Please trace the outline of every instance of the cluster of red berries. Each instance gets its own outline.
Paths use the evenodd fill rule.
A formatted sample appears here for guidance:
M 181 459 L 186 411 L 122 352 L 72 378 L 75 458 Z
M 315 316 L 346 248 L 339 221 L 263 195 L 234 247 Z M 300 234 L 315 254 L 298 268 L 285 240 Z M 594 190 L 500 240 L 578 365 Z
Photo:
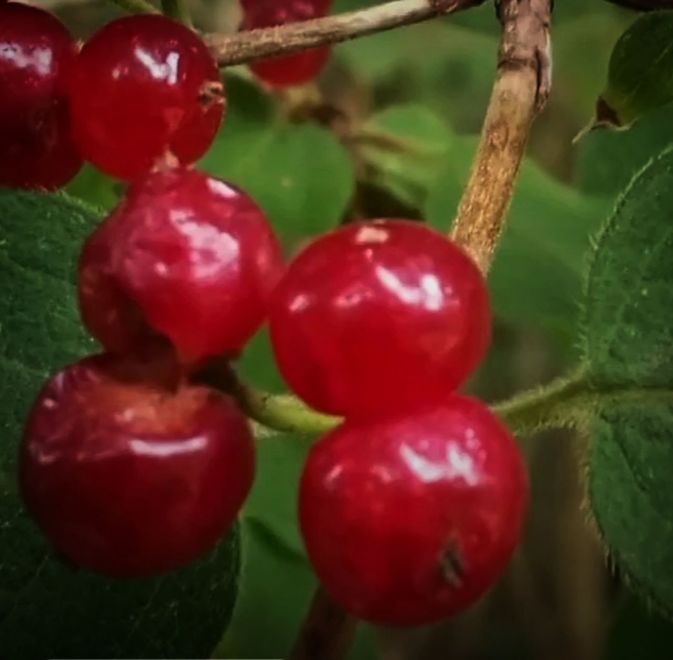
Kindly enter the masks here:
M 309 556 L 328 592 L 358 617 L 389 624 L 420 624 L 442 618 L 468 605 L 486 590 L 504 569 L 520 536 L 528 495 L 526 473 L 514 439 L 482 403 L 454 394 L 482 360 L 489 344 L 491 320 L 487 290 L 479 270 L 456 245 L 422 224 L 403 220 L 379 220 L 348 225 L 313 242 L 286 267 L 275 234 L 260 208 L 243 191 L 187 167 L 210 142 L 223 111 L 220 81 L 208 52 L 192 33 L 163 18 L 145 16 L 119 20 L 103 29 L 80 52 L 71 77 L 70 105 L 79 123 L 75 138 L 88 159 L 115 175 L 132 181 L 125 198 L 84 244 L 79 265 L 79 299 L 82 321 L 106 351 L 62 370 L 41 390 L 28 421 L 21 452 L 21 489 L 28 510 L 60 553 L 78 565 L 115 577 L 147 576 L 177 568 L 208 552 L 234 522 L 255 479 L 255 452 L 249 425 L 234 399 L 205 385 L 203 374 L 213 363 L 236 358 L 267 317 L 278 366 L 291 389 L 315 409 L 345 417 L 342 424 L 315 444 L 306 464 L 300 489 L 299 518 Z
M 108 352 L 65 369 L 49 382 L 36 402 L 25 433 L 21 466 L 22 491 L 28 508 L 56 547 L 77 564 L 114 576 L 147 575 L 177 567 L 205 553 L 233 523 L 254 481 L 254 450 L 248 424 L 232 399 L 197 383 L 200 370 L 213 358 L 235 358 L 268 314 L 274 351 L 280 370 L 293 391 L 319 410 L 345 416 L 344 423 L 316 443 L 306 463 L 300 491 L 299 516 L 308 554 L 322 582 L 337 601 L 362 618 L 390 624 L 419 624 L 445 617 L 472 602 L 500 576 L 518 541 L 527 503 L 527 478 L 519 452 L 509 433 L 482 403 L 453 393 L 480 361 L 488 347 L 490 320 L 485 284 L 473 263 L 450 241 L 421 224 L 402 220 L 380 220 L 349 225 L 314 241 L 284 270 L 277 241 L 258 207 L 242 192 L 190 169 L 153 173 L 131 187 L 128 196 L 84 244 L 79 271 L 80 306 L 85 324 Z
M 355 615 L 378 623 L 405 625 L 428 623 L 459 611 L 484 593 L 503 572 L 520 537 L 528 499 L 528 480 L 519 450 L 507 430 L 481 402 L 453 393 L 479 365 L 490 343 L 490 308 L 484 280 L 473 262 L 455 244 L 420 223 L 397 220 L 378 220 L 350 225 L 314 241 L 290 265 L 271 298 L 269 319 L 272 343 L 279 368 L 292 390 L 317 410 L 344 416 L 346 421 L 312 447 L 302 478 L 299 502 L 300 523 L 309 557 L 327 591 Z
M 128 16 L 105 25 L 80 50 L 65 26 L 45 10 L 13 2 L 0 3 L 0 185 L 53 190 L 63 186 L 76 175 L 85 159 L 112 177 L 130 181 L 155 167 L 196 162 L 210 147 L 221 122 L 225 107 L 224 89 L 215 60 L 199 37 L 187 28 L 159 15 Z M 278 25 L 323 15 L 329 9 L 327 0 L 242 0 L 245 29 Z M 276 87 L 305 83 L 316 76 L 328 58 L 328 49 L 319 49 L 305 53 L 259 62 L 251 68 L 263 80 Z

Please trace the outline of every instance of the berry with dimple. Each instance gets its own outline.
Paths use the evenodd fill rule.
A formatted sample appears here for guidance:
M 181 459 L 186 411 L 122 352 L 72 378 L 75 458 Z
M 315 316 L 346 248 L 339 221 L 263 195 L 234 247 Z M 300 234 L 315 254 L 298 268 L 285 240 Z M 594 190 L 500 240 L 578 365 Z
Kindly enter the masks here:
M 55 548 L 73 563 L 106 575 L 117 577 L 149 576 L 178 568 L 207 553 L 231 527 L 251 487 L 254 474 L 254 445 L 246 420 L 230 399 L 206 388 L 186 385 L 167 387 L 163 365 L 135 363 L 106 355 L 89 358 L 63 370 L 48 382 L 35 403 L 26 428 L 21 452 L 20 475 L 21 491 L 28 510 Z
M 301 53 L 262 60 L 253 63 L 249 66 L 255 75 L 269 85 L 276 87 L 285 87 L 305 84 L 316 78 L 328 60 L 331 50 L 327 47 L 319 47 Z M 242 29 L 246 30 L 283 25 L 324 16 L 329 8 L 331 2 L 323 0 L 261 0 L 253 1 L 242 2 L 244 13 Z
M 486 285 L 474 262 L 453 243 L 421 223 L 398 220 L 382 220 L 349 225 L 322 237 L 308 246 L 290 265 L 273 296 L 269 316 L 272 342 L 280 371 L 291 388 L 312 407 L 328 413 L 354 416 L 415 404 L 446 393 L 462 384 L 482 360 L 490 342 L 491 318 Z
M 84 322 L 95 337 L 109 350 L 120 353 L 135 349 L 160 335 L 171 340 L 183 364 L 196 365 L 213 356 L 235 357 L 264 321 L 271 291 L 282 273 L 283 266 L 280 246 L 262 211 L 245 193 L 220 180 L 190 169 L 176 169 L 150 174 L 131 185 L 126 198 L 85 244 L 79 264 L 79 301 Z
M 224 94 L 216 63 L 204 43 L 188 28 L 162 16 L 137 15 L 122 18 L 106 25 L 87 42 L 80 53 L 72 79 L 71 92 L 75 136 L 85 158 L 105 172 L 118 178 L 130 180 L 150 170 L 158 164 L 174 161 L 187 164 L 197 161 L 212 144 L 224 113 Z
M 520 452 L 505 427 L 477 400 L 454 396 L 409 412 L 397 412 L 366 421 L 348 420 L 315 445 L 306 464 L 300 488 L 300 521 L 308 555 L 323 585 L 335 600 L 358 617 L 381 624 L 398 625 L 424 625 L 449 616 L 469 606 L 490 588 L 503 572 L 519 542 L 528 502 L 528 480 Z
M 74 177 L 81 165 L 81 160 L 71 135 L 67 83 L 76 55 L 76 46 L 67 29 L 51 14 L 41 9 L 12 2 L 0 5 L 0 186 L 32 188 L 52 190 L 60 187 Z

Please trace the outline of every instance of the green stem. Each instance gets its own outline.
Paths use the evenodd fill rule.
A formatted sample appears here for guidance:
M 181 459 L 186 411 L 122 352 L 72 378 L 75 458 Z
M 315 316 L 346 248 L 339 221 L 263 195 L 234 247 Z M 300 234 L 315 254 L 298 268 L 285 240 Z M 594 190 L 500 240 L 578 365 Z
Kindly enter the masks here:
M 586 369 L 581 368 L 567 377 L 561 378 L 543 387 L 523 393 L 492 407 L 493 411 L 501 417 L 516 436 L 524 437 L 541 430 L 561 428 L 586 429 L 592 420 L 604 410 L 626 405 L 646 405 L 654 400 L 673 406 L 673 390 L 664 388 L 601 384 L 600 388 L 592 386 L 587 377 Z
M 187 0 L 162 0 L 162 10 L 165 15 L 183 24 L 193 30 L 193 25 L 190 12 L 188 5 Z
M 332 429 L 340 423 L 340 418 L 321 414 L 307 407 L 294 397 L 286 395 L 275 395 L 255 390 L 245 385 L 239 384 L 237 388 L 237 397 L 248 416 L 263 425 L 278 431 L 309 434 L 323 434 Z
M 557 379 L 547 385 L 524 392 L 493 406 L 492 410 L 505 422 L 515 435 L 527 436 L 541 430 L 553 428 L 576 428 L 583 424 L 591 407 L 590 402 L 593 398 L 584 369 L 580 368 L 568 376 Z
M 130 13 L 144 13 L 157 14 L 161 13 L 159 9 L 146 0 L 110 0 L 115 4 L 124 10 Z
M 583 370 L 581 369 L 567 377 L 559 379 L 543 387 L 528 391 L 493 406 L 493 410 L 517 436 L 527 436 L 544 429 L 576 427 L 581 425 L 595 407 L 600 398 L 607 395 L 591 391 Z M 341 419 L 319 413 L 307 407 L 294 397 L 286 395 L 276 395 L 255 390 L 238 382 L 236 389 L 237 397 L 248 416 L 266 427 L 279 431 L 312 434 L 322 434 L 332 429 L 340 423 Z
M 493 412 L 499 416 L 517 437 L 526 437 L 543 430 L 563 428 L 584 429 L 601 410 L 625 404 L 638 404 L 657 399 L 673 405 L 673 389 L 606 386 L 596 389 L 589 382 L 585 368 L 579 368 L 568 376 L 557 379 L 544 386 L 527 391 L 492 406 Z M 271 394 L 255 390 L 237 380 L 234 375 L 227 380 L 219 379 L 219 386 L 227 391 L 234 392 L 242 407 L 250 418 L 271 429 L 284 432 L 312 434 L 323 434 L 334 428 L 341 422 L 340 418 L 322 414 L 307 407 L 293 396 Z

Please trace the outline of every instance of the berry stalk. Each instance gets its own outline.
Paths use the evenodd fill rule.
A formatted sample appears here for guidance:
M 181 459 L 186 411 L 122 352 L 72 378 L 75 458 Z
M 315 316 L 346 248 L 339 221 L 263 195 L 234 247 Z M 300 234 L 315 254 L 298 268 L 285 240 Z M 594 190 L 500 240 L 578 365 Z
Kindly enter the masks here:
M 295 397 L 290 395 L 276 395 L 256 390 L 244 384 L 237 384 L 236 389 L 237 399 L 248 416 L 264 426 L 281 432 L 311 434 L 322 434 L 334 428 L 341 420 L 337 417 L 320 413 L 307 407 Z
M 579 369 L 568 376 L 557 379 L 546 385 L 522 392 L 511 398 L 492 405 L 491 409 L 517 437 L 526 437 L 543 430 L 563 428 L 575 428 L 582 425 L 583 419 L 587 417 L 587 409 L 601 407 L 608 397 L 637 397 L 638 393 L 629 391 L 610 393 L 592 391 L 583 368 Z M 248 416 L 266 427 L 277 431 L 315 435 L 322 434 L 336 427 L 343 420 L 313 410 L 292 396 L 271 394 L 238 384 L 235 393 L 238 401 Z M 231 391 L 228 384 L 223 390 Z

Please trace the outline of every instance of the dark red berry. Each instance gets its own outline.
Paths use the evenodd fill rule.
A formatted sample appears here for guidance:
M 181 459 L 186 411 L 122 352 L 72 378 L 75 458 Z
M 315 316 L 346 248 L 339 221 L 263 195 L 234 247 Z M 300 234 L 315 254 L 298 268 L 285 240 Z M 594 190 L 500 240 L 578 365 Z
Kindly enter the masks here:
M 335 600 L 359 618 L 391 625 L 422 625 L 445 618 L 467 607 L 493 585 L 505 568 L 519 540 L 528 502 L 527 475 L 518 449 L 505 427 L 480 402 L 462 397 L 452 397 L 409 413 L 397 413 L 371 421 L 347 421 L 314 446 L 305 468 L 300 491 L 300 521 L 309 557 L 322 583 Z
M 81 165 L 81 160 L 71 136 L 69 110 L 67 98 L 67 81 L 76 57 L 76 46 L 67 29 L 52 15 L 44 10 L 12 2 L 0 5 L 0 186 L 20 187 L 52 190 L 62 186 L 75 176 Z
M 191 30 L 162 16 L 150 15 L 137 15 L 122 18 L 106 25 L 87 42 L 78 59 L 71 87 L 75 135 L 84 157 L 105 172 L 118 178 L 130 180 L 149 171 L 159 162 L 175 159 L 184 164 L 193 163 L 203 155 L 212 143 L 222 118 L 224 107 L 223 89 L 216 64 L 205 45 Z
M 483 358 L 489 344 L 491 323 L 487 289 L 475 264 L 454 244 L 425 225 L 408 221 L 384 220 L 350 225 L 317 239 L 295 259 L 274 294 L 270 310 L 271 337 L 278 365 L 289 386 L 310 405 L 324 412 L 353 416 L 415 404 L 446 393 L 463 383 Z
M 260 326 L 266 315 L 268 298 L 283 269 L 280 246 L 262 211 L 246 194 L 222 181 L 188 169 L 152 173 L 131 186 L 126 199 L 88 240 L 82 253 L 79 270 L 79 299 L 84 322 L 95 337 L 109 350 L 122 353 L 138 347 L 158 334 L 166 337 L 173 343 L 183 364 L 197 364 L 205 358 L 222 355 L 235 356 Z
M 250 66 L 255 75 L 269 85 L 276 87 L 284 87 L 305 84 L 317 77 L 329 58 L 330 52 L 329 47 L 320 47 L 296 54 L 268 59 L 252 63 Z M 244 10 L 242 29 L 246 30 L 283 25 L 319 17 L 325 15 L 331 2 L 323 0 L 249 0 L 242 3 Z
M 96 356 L 60 371 L 44 388 L 34 405 L 24 436 L 20 467 L 21 490 L 28 510 L 57 550 L 77 565 L 114 577 L 133 577 L 157 574 L 182 566 L 209 551 L 233 523 L 250 489 L 254 473 L 254 447 L 246 420 L 229 399 L 206 388 L 183 385 L 171 391 L 160 383 L 138 377 L 153 366 L 119 362 L 108 356 Z

